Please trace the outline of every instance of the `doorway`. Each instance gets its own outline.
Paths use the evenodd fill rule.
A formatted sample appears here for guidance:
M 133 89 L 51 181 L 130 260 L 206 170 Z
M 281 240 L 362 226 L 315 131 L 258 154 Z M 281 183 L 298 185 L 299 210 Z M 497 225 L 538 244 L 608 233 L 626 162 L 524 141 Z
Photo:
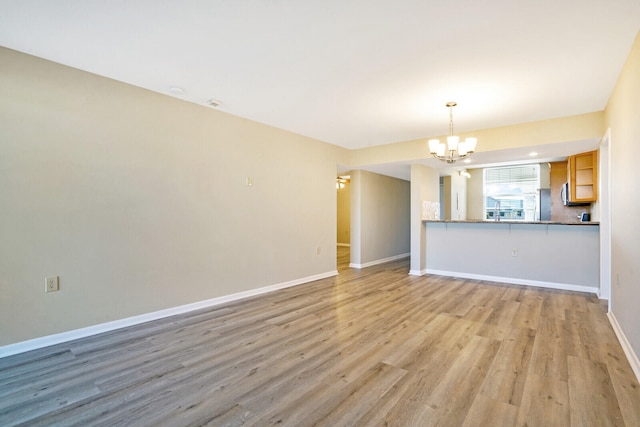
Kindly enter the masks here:
M 337 177 L 336 181 L 337 203 L 337 232 L 336 236 L 337 248 L 337 267 L 338 271 L 345 268 L 348 268 L 350 260 L 350 244 L 351 234 L 350 230 L 351 216 L 351 211 L 350 207 L 351 203 L 350 179 L 350 175 L 344 174 Z

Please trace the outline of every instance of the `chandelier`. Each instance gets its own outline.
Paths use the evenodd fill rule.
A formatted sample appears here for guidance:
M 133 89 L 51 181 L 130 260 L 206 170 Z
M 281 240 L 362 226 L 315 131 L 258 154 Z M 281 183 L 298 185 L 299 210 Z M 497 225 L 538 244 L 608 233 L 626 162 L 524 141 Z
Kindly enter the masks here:
M 467 138 L 463 141 L 459 141 L 459 137 L 453 135 L 453 108 L 458 104 L 455 102 L 448 102 L 445 106 L 449 108 L 450 117 L 449 128 L 450 132 L 446 144 L 437 139 L 432 139 L 428 141 L 430 153 L 435 157 L 447 163 L 451 164 L 472 154 L 475 150 L 477 142 L 477 138 Z

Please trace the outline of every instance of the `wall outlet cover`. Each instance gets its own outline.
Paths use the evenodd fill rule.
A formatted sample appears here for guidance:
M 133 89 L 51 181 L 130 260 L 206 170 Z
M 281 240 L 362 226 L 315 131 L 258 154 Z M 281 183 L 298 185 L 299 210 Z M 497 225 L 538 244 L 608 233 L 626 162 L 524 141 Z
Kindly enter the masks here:
M 59 290 L 59 281 L 58 276 L 55 276 L 51 277 L 46 277 L 45 280 L 45 292 L 54 292 Z

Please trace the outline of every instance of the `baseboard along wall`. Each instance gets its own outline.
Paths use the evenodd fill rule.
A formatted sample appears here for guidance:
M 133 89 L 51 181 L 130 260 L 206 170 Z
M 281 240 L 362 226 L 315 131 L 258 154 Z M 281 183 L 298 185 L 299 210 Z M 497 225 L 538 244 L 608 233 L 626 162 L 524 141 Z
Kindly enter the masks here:
M 425 273 L 451 277 L 472 279 L 495 282 L 509 284 L 531 286 L 554 289 L 598 294 L 599 290 L 598 286 L 586 286 L 533 280 L 507 277 L 480 275 L 476 274 L 455 272 L 429 269 L 427 269 Z
M 360 264 L 354 263 L 350 263 L 348 267 L 360 269 L 368 267 L 393 261 L 410 257 L 410 253 L 406 253 L 398 255 L 369 262 Z
M 632 347 L 613 313 L 609 312 L 607 314 L 613 329 L 629 362 L 638 382 L 640 382 L 640 360 L 635 352 Z
M 338 275 L 337 269 L 329 272 L 323 273 L 294 280 L 228 295 L 188 304 L 130 317 L 56 334 L 7 345 L 0 347 L 0 358 L 9 356 L 74 340 L 139 324 L 197 310 L 270 292 Z

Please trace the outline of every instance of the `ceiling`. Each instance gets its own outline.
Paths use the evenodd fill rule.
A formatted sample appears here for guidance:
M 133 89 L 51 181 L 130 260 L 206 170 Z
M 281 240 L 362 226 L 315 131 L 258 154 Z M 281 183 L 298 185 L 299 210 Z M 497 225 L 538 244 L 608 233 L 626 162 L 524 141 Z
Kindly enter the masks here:
M 424 0 L 371 1 L 367 0 L 205 0 L 176 1 L 134 0 L 69 1 L 0 0 L 0 45 L 191 102 L 207 105 L 210 98 L 223 101 L 217 109 L 351 149 L 446 134 L 448 130 L 447 101 L 457 101 L 454 117 L 456 131 L 468 131 L 603 110 L 640 26 L 640 0 L 544 0 L 521 2 L 502 0 L 460 0 L 455 2 Z M 171 88 L 179 88 L 182 93 L 172 93 Z
M 469 163 L 463 162 L 458 162 L 452 165 L 445 163 L 430 156 L 418 161 L 377 164 L 364 166 L 359 169 L 410 181 L 411 169 L 411 163 L 417 163 L 422 164 L 438 171 L 440 176 L 451 175 L 463 170 L 510 165 L 553 162 L 566 160 L 567 156 L 598 149 L 600 138 L 583 140 L 568 141 L 542 145 L 481 152 L 474 153 L 469 159 Z M 351 168 L 345 167 L 338 170 L 339 174 L 348 172 Z

